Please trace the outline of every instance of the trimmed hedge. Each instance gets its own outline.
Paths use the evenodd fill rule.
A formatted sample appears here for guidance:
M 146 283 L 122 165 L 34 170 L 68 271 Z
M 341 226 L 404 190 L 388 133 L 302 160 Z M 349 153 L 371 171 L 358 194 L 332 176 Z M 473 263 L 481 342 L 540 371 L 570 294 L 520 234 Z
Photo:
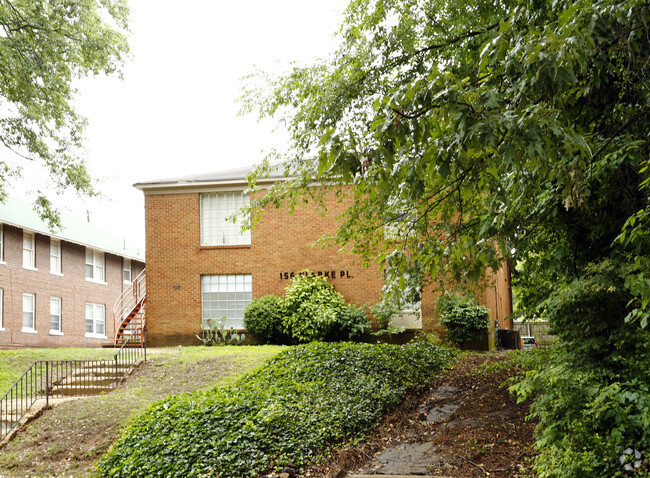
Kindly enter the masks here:
M 239 380 L 231 387 L 174 396 L 157 403 L 141 415 L 125 432 L 123 436 L 102 459 L 98 466 L 104 477 L 197 477 L 201 476 L 238 477 L 255 477 L 291 463 L 302 466 L 316 462 L 327 454 L 329 449 L 348 441 L 363 438 L 377 425 L 384 414 L 403 400 L 408 390 L 429 383 L 438 372 L 450 365 L 454 357 L 452 351 L 424 343 L 412 343 L 407 345 L 335 343 L 314 343 L 289 349 L 266 363 L 263 367 Z

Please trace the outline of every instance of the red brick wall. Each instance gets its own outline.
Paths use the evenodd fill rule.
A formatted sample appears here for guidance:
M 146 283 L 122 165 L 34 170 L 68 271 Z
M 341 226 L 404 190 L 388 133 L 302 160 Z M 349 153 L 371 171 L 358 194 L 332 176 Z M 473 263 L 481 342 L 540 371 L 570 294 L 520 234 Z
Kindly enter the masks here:
M 154 346 L 196 343 L 201 320 L 201 275 L 222 274 L 251 274 L 253 299 L 269 294 L 282 295 L 289 282 L 282 274 L 309 269 L 313 271 L 334 271 L 336 276 L 331 282 L 350 302 L 365 304 L 375 303 L 380 300 L 384 274 L 374 265 L 366 269 L 360 266 L 357 257 L 349 253 L 338 252 L 336 248 L 312 247 L 325 232 L 333 232 L 336 227 L 336 216 L 349 205 L 350 197 L 340 204 L 332 198 L 328 201 L 326 218 L 314 207 L 298 208 L 291 216 L 285 208 L 277 209 L 270 207 L 262 215 L 261 222 L 252 230 L 250 246 L 200 247 L 200 195 L 196 192 L 172 194 L 149 194 L 145 196 L 145 209 L 147 256 L 147 326 L 149 343 Z M 424 294 L 422 306 L 424 327 L 430 330 L 435 327 L 435 298 L 432 293 Z M 487 287 L 483 303 L 495 302 L 495 287 Z M 341 270 L 346 277 L 341 278 Z
M 22 249 L 23 229 L 4 224 L 4 264 L 0 264 L 0 288 L 4 290 L 2 327 L 6 330 L 0 332 L 0 347 L 33 346 L 60 347 L 71 346 L 96 347 L 113 340 L 113 305 L 123 289 L 122 272 L 122 257 L 105 252 L 105 285 L 86 281 L 85 264 L 85 247 L 61 240 L 62 276 L 50 274 L 50 237 L 42 234 L 35 234 L 36 254 L 36 267 L 38 271 L 29 270 L 22 267 Z M 85 337 L 85 303 L 96 303 L 105 305 L 106 339 L 90 338 Z M 35 294 L 35 333 L 21 332 L 23 308 L 22 300 L 24 292 Z M 61 335 L 50 335 L 50 297 L 61 297 Z M 132 261 L 133 277 L 144 269 L 144 263 Z

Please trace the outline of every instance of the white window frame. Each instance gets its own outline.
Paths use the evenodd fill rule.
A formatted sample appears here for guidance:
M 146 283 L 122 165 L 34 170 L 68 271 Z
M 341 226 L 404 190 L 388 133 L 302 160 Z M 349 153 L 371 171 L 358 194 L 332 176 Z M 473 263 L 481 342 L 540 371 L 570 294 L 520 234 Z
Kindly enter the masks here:
M 131 285 L 132 283 L 132 262 L 131 260 L 127 258 L 123 258 L 123 266 L 122 270 L 123 282 L 125 284 Z M 126 274 L 128 271 L 128 279 L 126 278 Z
M 35 322 L 35 294 L 31 293 L 23 293 L 23 304 L 22 325 L 21 332 L 30 333 L 36 333 Z M 31 314 L 31 327 L 25 325 L 26 314 Z M 26 309 L 26 304 L 31 305 Z
M 230 275 L 201 275 L 202 318 L 202 322 L 206 324 L 208 320 L 219 320 L 225 317 L 225 328 L 244 329 L 243 316 L 245 308 L 252 300 L 252 274 L 232 274 Z
M 105 317 L 105 305 L 96 303 L 86 303 L 85 308 L 85 337 L 90 338 L 97 338 L 106 339 L 105 328 L 106 324 Z
M 201 246 L 251 245 L 251 233 L 250 228 L 242 232 L 241 227 L 250 220 L 237 216 L 235 223 L 227 219 L 240 211 L 241 208 L 250 204 L 250 196 L 240 191 L 227 191 L 223 192 L 200 193 L 200 224 Z
M 50 238 L 50 273 L 56 275 L 62 275 L 62 252 L 61 241 L 58 239 Z
M 50 297 L 50 335 L 63 335 L 62 330 L 62 301 L 60 297 Z M 53 328 L 53 317 L 57 317 L 58 326 L 57 328 Z
M 36 248 L 35 245 L 35 233 L 28 231 L 23 231 L 23 237 L 22 248 L 23 254 L 22 265 L 24 269 L 37 270 L 36 266 L 35 257 Z M 31 248 L 26 248 L 25 245 L 27 240 L 29 240 Z M 27 257 L 27 263 L 25 262 Z
M 88 281 L 102 284 L 106 284 L 105 277 L 106 279 L 106 275 L 105 252 L 87 247 L 86 250 L 86 280 Z
M 4 331 L 5 330 L 4 325 L 4 306 L 3 308 L 4 302 L 4 289 L 0 287 L 0 331 Z

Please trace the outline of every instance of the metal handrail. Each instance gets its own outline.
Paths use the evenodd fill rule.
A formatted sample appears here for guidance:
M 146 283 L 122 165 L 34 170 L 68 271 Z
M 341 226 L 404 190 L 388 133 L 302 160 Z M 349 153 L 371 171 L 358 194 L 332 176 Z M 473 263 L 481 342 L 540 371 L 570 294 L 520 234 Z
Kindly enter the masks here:
M 49 407 L 49 399 L 76 396 L 86 396 L 109 391 L 116 388 L 124 379 L 128 371 L 142 358 L 146 361 L 146 329 L 140 331 L 144 339 L 129 338 L 114 355 L 112 360 L 36 360 L 0 399 L 0 443 L 4 440 L 18 425 L 38 399 L 45 399 L 45 407 Z
M 114 355 L 115 373 L 115 387 L 117 387 L 125 377 L 125 375 L 119 376 L 120 365 L 129 365 L 134 363 L 142 357 L 145 362 L 147 358 L 146 351 L 146 336 L 147 332 L 146 328 L 135 329 L 140 332 L 141 339 L 130 338 L 125 341 L 120 348 Z
M 146 269 L 142 269 L 144 270 L 138 275 L 130 286 L 125 289 L 115 302 L 113 310 L 114 328 L 114 343 L 117 342 L 118 333 L 122 324 L 129 315 L 135 308 L 139 304 L 146 298 Z

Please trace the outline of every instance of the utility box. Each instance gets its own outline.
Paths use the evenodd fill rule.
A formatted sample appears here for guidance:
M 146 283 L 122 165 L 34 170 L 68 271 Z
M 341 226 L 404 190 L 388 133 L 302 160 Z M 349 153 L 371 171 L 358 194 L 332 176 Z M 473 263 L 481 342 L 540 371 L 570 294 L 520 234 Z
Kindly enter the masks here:
M 498 338 L 502 348 L 511 349 L 520 349 L 521 347 L 520 333 L 515 330 L 498 330 Z

